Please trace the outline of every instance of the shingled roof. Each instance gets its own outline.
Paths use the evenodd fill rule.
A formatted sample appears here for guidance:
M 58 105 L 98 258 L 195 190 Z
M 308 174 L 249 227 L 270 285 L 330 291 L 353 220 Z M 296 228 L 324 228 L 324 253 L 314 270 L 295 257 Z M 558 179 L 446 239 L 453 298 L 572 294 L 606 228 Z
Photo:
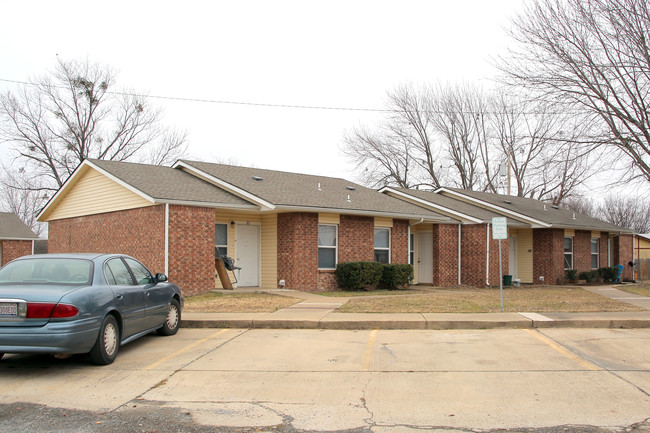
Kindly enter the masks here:
M 302 210 L 380 214 L 393 217 L 414 218 L 423 218 L 429 221 L 442 222 L 457 222 L 446 216 L 402 201 L 344 179 L 237 166 L 183 160 L 176 163 L 174 167 L 191 173 L 222 187 L 264 207 L 280 210 Z
M 88 163 L 142 193 L 155 202 L 175 202 L 209 206 L 220 205 L 231 207 L 256 208 L 253 205 L 239 197 L 187 173 L 170 167 L 134 163 L 89 159 Z
M 16 215 L 14 213 L 0 212 L 0 240 L 36 240 L 40 238 Z
M 435 192 L 444 195 L 450 198 L 482 207 L 486 207 L 492 211 L 505 215 L 519 215 L 525 218 L 516 218 L 522 220 L 528 219 L 543 223 L 543 226 L 558 228 L 614 232 L 632 233 L 632 231 L 592 217 L 538 200 L 530 198 L 466 190 L 454 188 L 441 188 Z M 533 221 L 532 226 L 537 225 Z

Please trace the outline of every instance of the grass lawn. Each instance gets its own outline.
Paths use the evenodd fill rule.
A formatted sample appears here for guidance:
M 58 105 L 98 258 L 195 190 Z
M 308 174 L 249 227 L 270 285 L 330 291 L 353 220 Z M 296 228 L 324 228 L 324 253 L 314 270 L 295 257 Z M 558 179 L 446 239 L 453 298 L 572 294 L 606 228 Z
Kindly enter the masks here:
M 631 293 L 647 297 L 650 297 L 650 283 L 642 283 L 637 285 L 632 286 L 628 285 L 614 286 L 615 288 Z
M 430 289 L 424 294 L 415 294 L 410 296 L 370 297 L 354 297 L 340 308 L 340 312 L 361 313 L 371 312 L 380 313 L 404 312 L 409 313 L 467 313 L 500 312 L 500 292 L 498 288 L 462 288 L 458 289 Z M 617 301 L 589 292 L 578 287 L 546 287 L 510 287 L 503 290 L 505 312 L 598 312 L 643 311 L 638 307 Z
M 302 300 L 300 299 L 264 293 L 234 293 L 224 294 L 220 292 L 211 292 L 206 294 L 185 297 L 184 312 L 248 312 L 252 313 L 263 312 L 272 312 L 292 305 Z

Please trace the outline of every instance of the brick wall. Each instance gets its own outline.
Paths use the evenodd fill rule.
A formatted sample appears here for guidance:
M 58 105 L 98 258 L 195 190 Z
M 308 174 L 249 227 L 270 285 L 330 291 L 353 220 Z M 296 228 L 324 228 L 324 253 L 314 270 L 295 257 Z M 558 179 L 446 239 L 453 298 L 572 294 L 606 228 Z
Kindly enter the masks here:
M 591 231 L 586 231 L 576 230 L 573 240 L 573 268 L 577 270 L 579 273 L 591 270 Z
M 318 289 L 318 213 L 284 213 L 278 215 L 278 279 L 285 279 L 285 288 L 304 291 L 314 291 Z
M 601 232 L 601 237 L 599 243 L 599 267 L 608 267 L 608 242 L 609 234 L 606 232 Z
M 32 254 L 32 241 L 24 240 L 4 240 L 0 242 L 2 254 L 2 257 L 0 257 L 0 266 L 1 266 L 19 257 Z
M 409 260 L 409 253 L 408 248 L 409 244 L 408 239 L 408 234 L 409 222 L 406 220 L 399 220 L 395 219 L 393 222 L 393 227 L 391 231 L 391 263 L 397 263 L 406 264 Z
M 185 295 L 194 295 L 207 292 L 215 288 L 214 239 L 214 232 L 215 216 L 214 209 L 199 207 L 169 205 L 169 279 L 180 287 Z
M 544 276 L 544 284 L 556 284 L 560 281 L 564 280 L 564 229 L 533 229 L 533 283 L 540 283 L 540 276 Z
M 612 264 L 614 266 L 619 264 L 624 266 L 621 278 L 623 280 L 634 280 L 633 271 L 633 267 L 629 266 L 629 262 L 633 260 L 633 235 L 620 235 L 613 238 L 613 252 L 614 260 Z
M 451 224 L 433 224 L 433 285 L 438 286 L 453 286 L 458 285 L 458 226 Z
M 148 207 L 52 221 L 49 222 L 49 231 L 48 252 L 53 253 L 118 253 L 130 255 L 136 258 L 154 272 L 164 272 L 164 205 L 157 205 Z
M 345 215 L 341 215 L 339 224 L 338 255 L 338 262 L 363 261 L 374 261 L 374 218 L 369 217 Z
M 49 237 L 48 248 L 50 253 L 66 253 L 79 252 L 127 254 L 138 259 L 154 273 L 165 272 L 165 205 L 147 207 L 59 220 L 49 222 Z M 169 280 L 180 286 L 185 296 L 206 292 L 214 288 L 214 213 L 213 209 L 171 205 L 169 213 Z

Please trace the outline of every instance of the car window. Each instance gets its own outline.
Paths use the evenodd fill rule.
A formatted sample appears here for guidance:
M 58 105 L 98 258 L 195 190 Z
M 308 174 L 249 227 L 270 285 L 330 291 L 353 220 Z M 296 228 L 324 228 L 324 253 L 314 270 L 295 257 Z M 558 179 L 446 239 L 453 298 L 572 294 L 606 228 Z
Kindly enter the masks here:
M 105 270 L 105 275 L 108 283 L 114 285 L 134 285 L 133 279 L 127 267 L 124 263 L 120 258 L 115 258 L 110 260 L 106 263 Z
M 143 265 L 136 261 L 132 259 L 124 258 L 135 277 L 135 278 L 138 285 L 153 284 L 154 280 L 150 272 Z

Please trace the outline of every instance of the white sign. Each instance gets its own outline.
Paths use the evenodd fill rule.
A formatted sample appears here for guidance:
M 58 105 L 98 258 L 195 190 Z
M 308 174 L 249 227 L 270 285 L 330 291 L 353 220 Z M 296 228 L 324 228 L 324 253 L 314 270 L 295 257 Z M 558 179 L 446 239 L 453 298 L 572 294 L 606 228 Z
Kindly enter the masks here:
M 493 239 L 507 239 L 507 223 L 505 217 L 493 217 L 492 220 L 493 229 L 492 231 Z

